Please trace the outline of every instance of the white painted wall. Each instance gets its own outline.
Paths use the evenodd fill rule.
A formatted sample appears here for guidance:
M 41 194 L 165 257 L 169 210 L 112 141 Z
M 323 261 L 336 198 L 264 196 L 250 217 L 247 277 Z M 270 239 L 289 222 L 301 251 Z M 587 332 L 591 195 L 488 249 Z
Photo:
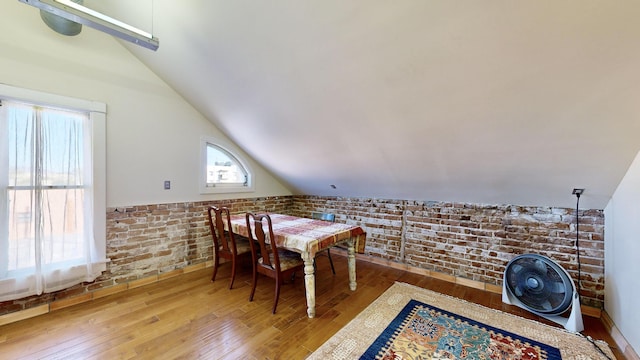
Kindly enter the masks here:
M 605 309 L 625 338 L 637 353 L 640 351 L 640 311 L 638 307 L 638 300 L 640 296 L 640 154 L 639 152 L 605 209 Z
M 107 207 L 119 206 L 197 201 L 214 199 L 290 195 L 290 191 L 253 160 L 248 161 L 255 172 L 256 191 L 252 193 L 205 195 L 199 193 L 198 180 L 200 145 L 201 135 L 229 140 L 219 130 L 112 37 L 85 26 L 79 36 L 68 37 L 55 33 L 43 23 L 36 8 L 14 1 L 4 1 L 0 15 L 0 83 L 67 96 L 107 103 Z M 172 190 L 163 190 L 163 180 L 171 180 Z
M 293 191 L 315 195 L 565 207 L 576 206 L 570 190 L 578 186 L 589 189 L 579 201 L 584 208 L 603 210 L 640 147 L 640 122 L 637 117 L 640 88 L 640 1 L 566 0 L 483 1 L 375 0 L 321 1 L 246 1 L 154 0 L 153 32 L 160 38 L 160 57 L 131 44 L 132 52 L 209 118 L 269 170 L 286 181 Z M 128 4 L 117 9 L 129 13 L 131 0 L 120 0 Z

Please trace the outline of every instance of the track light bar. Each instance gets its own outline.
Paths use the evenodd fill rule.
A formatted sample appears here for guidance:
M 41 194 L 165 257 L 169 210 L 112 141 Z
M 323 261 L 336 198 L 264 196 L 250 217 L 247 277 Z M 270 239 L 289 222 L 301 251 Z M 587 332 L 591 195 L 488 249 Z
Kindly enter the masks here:
M 98 30 L 154 51 L 158 49 L 159 45 L 158 39 L 146 32 L 96 11 L 69 0 L 18 0 L 21 2 L 30 5 L 68 20 L 83 24 Z

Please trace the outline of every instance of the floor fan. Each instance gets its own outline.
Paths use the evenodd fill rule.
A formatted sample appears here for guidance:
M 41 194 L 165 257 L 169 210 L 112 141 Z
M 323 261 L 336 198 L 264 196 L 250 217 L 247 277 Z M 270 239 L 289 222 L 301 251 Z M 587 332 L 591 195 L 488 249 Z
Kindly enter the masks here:
M 558 264 L 549 258 L 538 254 L 523 254 L 512 259 L 507 265 L 504 273 L 502 299 L 504 303 L 515 305 L 561 325 L 571 332 L 580 332 L 584 329 L 580 306 L 580 299 L 574 283 L 567 271 Z M 568 317 L 564 316 L 571 307 Z

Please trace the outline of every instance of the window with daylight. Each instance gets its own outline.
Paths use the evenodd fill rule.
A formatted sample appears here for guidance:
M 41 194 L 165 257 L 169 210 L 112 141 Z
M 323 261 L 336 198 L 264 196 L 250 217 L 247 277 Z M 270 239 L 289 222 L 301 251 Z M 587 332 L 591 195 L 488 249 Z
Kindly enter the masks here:
M 253 177 L 251 172 L 247 165 L 247 162 L 242 160 L 236 153 L 231 151 L 231 147 L 217 140 L 210 138 L 203 138 L 201 141 L 201 155 L 202 159 L 201 174 L 201 193 L 219 193 L 242 192 L 253 191 Z
M 104 181 L 105 153 L 105 104 L 96 103 L 0 85 L 0 302 L 64 289 L 82 282 L 91 282 L 106 269 L 105 224 L 106 218 Z

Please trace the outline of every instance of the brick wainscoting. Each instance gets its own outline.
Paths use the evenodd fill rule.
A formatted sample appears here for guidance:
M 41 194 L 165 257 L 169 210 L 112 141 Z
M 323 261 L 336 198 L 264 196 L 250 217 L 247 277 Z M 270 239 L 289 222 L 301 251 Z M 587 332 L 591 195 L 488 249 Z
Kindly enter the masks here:
M 41 309 L 46 304 L 53 310 L 57 304 L 71 304 L 92 298 L 93 294 L 106 294 L 160 279 L 185 269 L 206 265 L 212 258 L 212 249 L 205 209 L 211 204 L 230 207 L 233 213 L 254 212 L 278 212 L 309 217 L 312 211 L 325 211 L 336 213 L 336 221 L 360 225 L 367 231 L 366 256 L 386 262 L 406 266 L 457 279 L 467 279 L 473 283 L 483 283 L 495 289 L 502 284 L 502 274 L 508 261 L 518 253 L 535 253 L 545 255 L 557 261 L 577 280 L 578 276 L 575 243 L 575 210 L 560 208 L 471 204 L 381 199 L 307 196 L 275 197 L 109 208 L 107 214 L 107 255 L 111 260 L 105 273 L 94 282 L 83 284 L 58 292 L 0 303 L 0 316 L 29 309 Z M 580 226 L 581 292 L 583 305 L 601 309 L 604 299 L 604 215 L 602 210 L 580 210 Z
M 198 268 L 212 261 L 212 242 L 206 217 L 206 210 L 209 205 L 228 206 L 234 214 L 248 211 L 265 212 L 285 212 L 292 207 L 293 198 L 286 196 L 185 203 L 180 203 L 108 208 L 106 216 L 107 228 L 107 256 L 111 261 L 107 265 L 107 271 L 92 283 L 84 283 L 61 291 L 10 301 L 0 302 L 0 316 L 20 311 L 34 309 L 36 316 L 39 311 L 47 311 L 58 307 L 92 298 L 94 293 L 107 294 L 111 291 L 125 290 L 129 287 L 142 285 L 175 273 L 187 268 Z
M 576 241 L 575 209 L 508 205 L 494 205 L 360 198 L 296 196 L 292 212 L 297 215 L 308 216 L 312 210 L 336 213 L 336 221 L 358 224 L 367 230 L 366 255 L 459 278 L 467 279 L 501 287 L 503 274 L 508 261 L 518 254 L 533 253 L 544 255 L 556 261 L 570 273 L 574 281 L 578 280 Z M 579 238 L 581 271 L 580 290 L 583 305 L 603 309 L 604 293 L 604 212 L 600 210 L 580 210 Z

